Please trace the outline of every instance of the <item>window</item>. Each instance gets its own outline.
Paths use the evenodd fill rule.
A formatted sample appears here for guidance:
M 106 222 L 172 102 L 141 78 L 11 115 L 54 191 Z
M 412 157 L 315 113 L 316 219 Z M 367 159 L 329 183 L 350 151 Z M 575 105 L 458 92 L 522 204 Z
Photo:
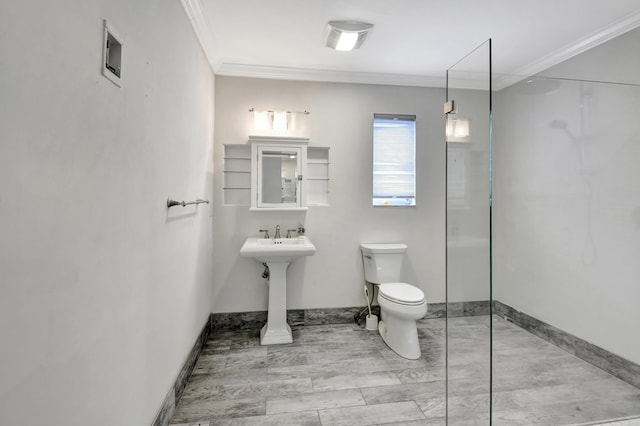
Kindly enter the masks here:
M 415 125 L 416 117 L 412 115 L 374 114 L 373 135 L 373 206 L 415 206 L 416 175 L 415 170 L 415 146 L 416 134 Z

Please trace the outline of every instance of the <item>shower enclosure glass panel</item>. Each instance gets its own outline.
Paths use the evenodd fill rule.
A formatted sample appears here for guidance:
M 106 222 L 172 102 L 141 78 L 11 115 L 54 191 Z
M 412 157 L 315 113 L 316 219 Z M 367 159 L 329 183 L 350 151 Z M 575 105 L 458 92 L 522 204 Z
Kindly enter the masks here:
M 492 241 L 494 317 L 493 328 L 493 425 L 530 424 L 582 424 L 640 415 L 640 310 L 637 305 L 640 300 L 640 145 L 640 86 L 542 77 L 494 76 L 494 115 L 493 186 L 494 192 Z
M 447 224 L 446 241 L 447 276 L 446 297 L 447 307 L 446 324 L 447 346 L 447 424 L 489 424 L 491 409 L 491 244 L 490 238 L 491 210 L 491 40 L 480 46 L 447 71 L 446 138 L 446 188 L 447 203 L 446 220 Z

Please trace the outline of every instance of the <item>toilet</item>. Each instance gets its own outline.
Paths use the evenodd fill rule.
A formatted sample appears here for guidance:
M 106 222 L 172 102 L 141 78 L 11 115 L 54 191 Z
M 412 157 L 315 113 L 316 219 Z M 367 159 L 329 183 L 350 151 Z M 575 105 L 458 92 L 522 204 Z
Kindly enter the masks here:
M 365 280 L 378 287 L 378 300 L 381 310 L 381 320 L 378 326 L 378 330 L 384 342 L 397 354 L 408 359 L 418 359 L 421 355 L 417 332 L 416 321 L 424 317 L 427 312 L 427 303 L 423 291 L 416 287 L 406 283 L 399 282 L 404 255 L 408 245 L 401 243 L 391 244 L 360 244 L 363 259 Z

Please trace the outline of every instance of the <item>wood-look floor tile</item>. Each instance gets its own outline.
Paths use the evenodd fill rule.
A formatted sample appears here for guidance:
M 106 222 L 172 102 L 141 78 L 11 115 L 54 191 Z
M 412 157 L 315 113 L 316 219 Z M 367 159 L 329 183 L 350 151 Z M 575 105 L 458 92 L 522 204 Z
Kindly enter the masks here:
M 402 384 L 397 375 L 391 372 L 385 371 L 385 372 L 342 374 L 317 378 L 312 381 L 314 391 L 326 391 L 348 389 L 363 388 L 379 386 Z
M 224 419 L 213 419 L 208 426 L 320 426 L 321 424 L 318 411 L 310 411 L 270 415 L 247 417 Z
M 319 410 L 320 419 L 323 425 L 348 426 L 360 426 L 381 424 L 402 421 L 408 421 L 424 419 L 426 418 L 415 402 L 411 401 L 400 402 L 334 409 L 323 409 Z
M 445 425 L 445 319 L 437 318 L 417 321 L 422 356 L 417 360 L 405 360 L 388 348 L 379 335 L 354 324 L 293 327 L 294 343 L 289 345 L 260 346 L 256 331 L 214 332 L 206 343 L 172 418 L 171 423 L 189 425 L 197 421 L 208 421 L 211 425 L 312 425 L 327 424 L 389 424 L 412 426 L 427 424 Z M 489 317 L 449 318 L 449 425 L 488 425 L 488 405 L 489 355 L 493 356 L 493 425 L 559 425 L 591 422 L 640 414 L 640 390 L 623 382 L 511 323 L 497 317 L 493 319 L 493 354 L 489 353 Z M 405 412 L 396 412 L 396 407 L 405 407 Z M 423 417 L 411 418 L 413 412 Z
M 266 415 L 265 404 L 264 398 L 256 398 L 254 399 L 222 400 L 199 400 L 194 402 L 180 401 L 173 414 L 172 422 L 177 423 L 186 423 L 219 417 L 227 418 Z
M 365 402 L 359 390 L 339 390 L 341 391 L 316 392 L 309 394 L 279 398 L 267 398 L 266 405 L 266 414 L 275 414 L 291 412 L 314 410 L 365 405 Z
M 445 381 L 436 381 L 431 382 L 415 383 L 374 387 L 361 389 L 362 394 L 368 404 L 379 404 L 404 401 L 410 401 L 420 399 L 427 399 L 445 395 Z

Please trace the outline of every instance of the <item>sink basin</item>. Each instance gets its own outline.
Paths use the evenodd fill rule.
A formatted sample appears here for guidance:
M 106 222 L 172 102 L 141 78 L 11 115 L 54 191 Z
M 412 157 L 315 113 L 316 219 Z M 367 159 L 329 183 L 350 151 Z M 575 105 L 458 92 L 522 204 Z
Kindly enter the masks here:
M 298 257 L 305 256 L 309 256 L 315 254 L 316 248 L 309 238 L 303 236 L 295 238 L 284 238 L 280 239 L 252 237 L 247 238 L 245 242 L 241 248 L 240 253 L 243 257 L 252 257 L 262 262 L 290 262 Z
M 299 257 L 314 255 L 316 248 L 313 243 L 305 236 L 295 238 L 269 239 L 252 237 L 247 238 L 240 250 L 241 256 L 254 258 L 258 261 L 267 264 L 269 272 L 268 307 L 267 322 L 260 332 L 260 344 L 265 345 L 293 343 L 292 331 L 286 320 L 287 313 L 286 306 L 286 294 L 287 278 L 286 274 L 289 264 Z

